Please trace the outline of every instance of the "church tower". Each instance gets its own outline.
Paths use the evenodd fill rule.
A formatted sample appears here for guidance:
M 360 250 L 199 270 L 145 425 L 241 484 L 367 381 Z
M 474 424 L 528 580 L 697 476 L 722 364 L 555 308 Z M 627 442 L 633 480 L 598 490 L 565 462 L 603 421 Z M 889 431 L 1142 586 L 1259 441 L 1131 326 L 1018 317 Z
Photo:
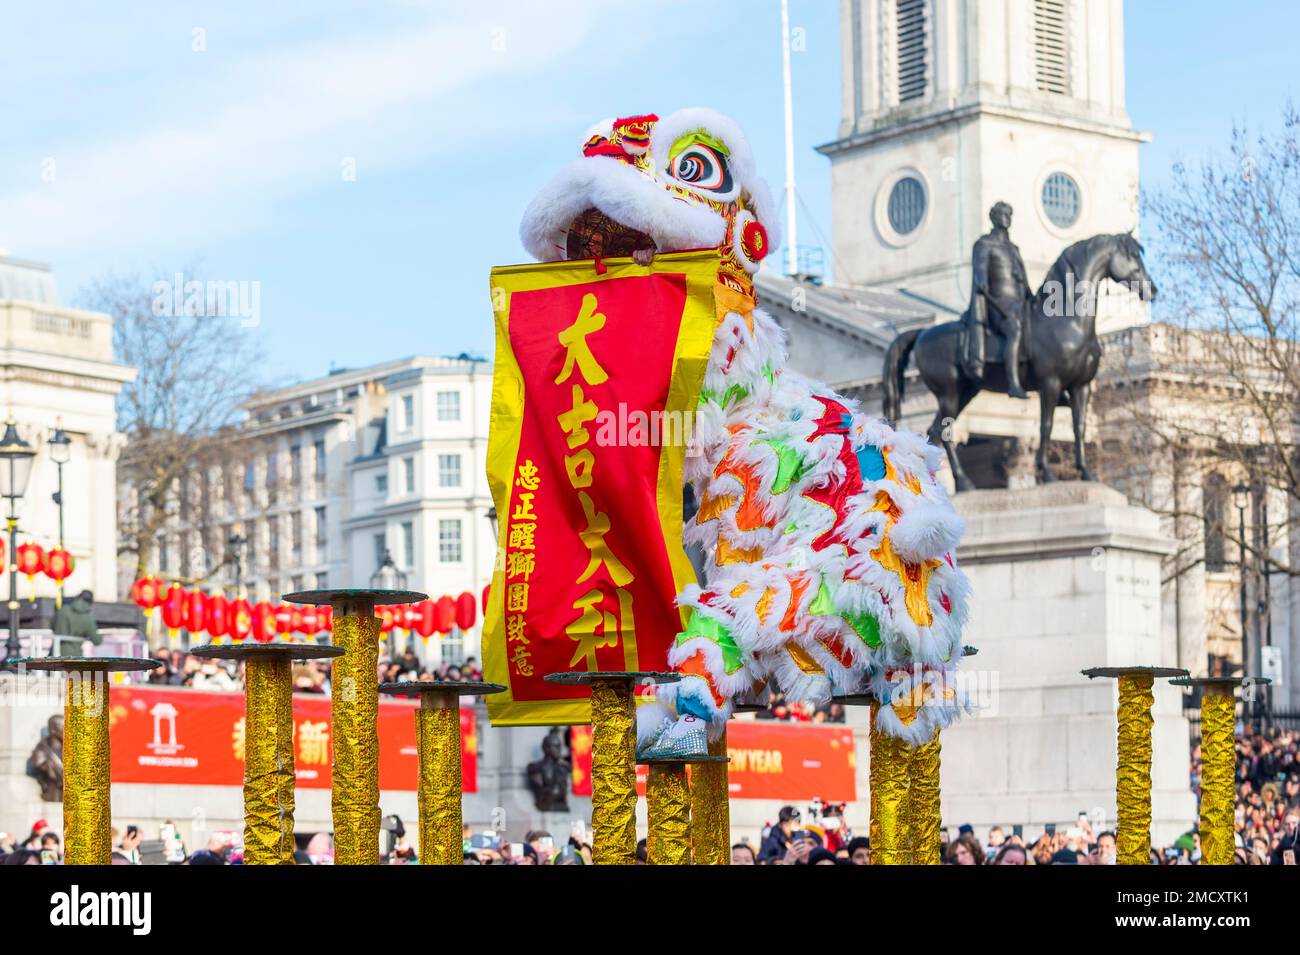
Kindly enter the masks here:
M 1000 199 L 1014 206 L 1013 239 L 1021 249 L 1033 287 L 1066 245 L 1097 233 L 1128 231 L 1138 225 L 1138 148 L 1150 137 L 1133 129 L 1124 106 L 1123 1 L 1116 0 L 841 0 L 843 115 L 837 139 L 818 148 L 832 162 L 836 283 L 902 289 L 960 311 L 970 300 L 970 247 L 989 228 L 988 209 Z M 1102 308 L 1099 331 L 1141 320 L 1145 313 L 1126 299 Z

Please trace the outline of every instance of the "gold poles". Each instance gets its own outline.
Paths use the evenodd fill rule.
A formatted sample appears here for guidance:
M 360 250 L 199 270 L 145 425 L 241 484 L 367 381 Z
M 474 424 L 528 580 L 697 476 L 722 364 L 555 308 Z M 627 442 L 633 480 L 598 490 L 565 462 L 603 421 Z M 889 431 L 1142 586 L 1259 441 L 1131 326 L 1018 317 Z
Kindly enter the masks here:
M 45 657 L 14 660 L 16 672 L 39 671 L 66 673 L 65 692 L 63 772 L 64 858 L 67 865 L 111 865 L 111 791 L 108 674 L 112 672 L 145 671 L 161 666 L 158 661 L 149 659 L 102 657 Z
M 709 743 L 709 755 L 719 759 L 693 765 L 690 771 L 691 854 L 695 865 L 729 865 L 731 860 L 730 838 L 728 750 L 725 726 L 720 738 Z
M 1170 682 L 1180 686 L 1202 688 L 1200 730 L 1202 767 L 1199 824 L 1201 863 L 1207 865 L 1233 865 L 1236 754 L 1235 749 L 1235 688 L 1268 684 L 1266 678 L 1209 678 L 1176 679 Z
M 331 675 L 333 752 L 332 807 L 334 830 L 334 860 L 336 865 L 378 865 L 380 820 L 378 768 L 378 647 L 382 623 L 374 614 L 375 605 L 413 603 L 427 598 L 423 593 L 391 590 L 345 589 L 297 592 L 281 598 L 289 603 L 331 605 L 333 643 L 345 653 L 333 666 Z
M 190 654 L 204 658 L 240 660 L 245 664 L 244 824 L 244 865 L 293 865 L 296 787 L 292 708 L 292 661 L 336 657 L 345 651 L 332 645 L 245 642 L 226 645 L 209 644 L 191 649 Z
M 1082 671 L 1085 676 L 1118 678 L 1119 684 L 1117 751 L 1117 862 L 1122 865 L 1145 865 L 1150 863 L 1152 729 L 1153 685 L 1156 678 L 1188 676 L 1185 669 L 1157 667 L 1119 667 L 1115 668 L 1094 668 Z
M 649 768 L 646 792 L 647 810 L 647 857 L 650 865 L 691 865 L 693 860 L 692 850 L 697 819 L 693 819 L 694 787 L 702 771 L 725 768 L 729 758 L 725 755 L 708 755 L 683 759 L 671 758 L 650 758 L 639 761 Z M 721 836 L 726 855 L 724 862 L 703 862 L 696 857 L 695 864 L 730 864 L 729 832 Z M 687 766 L 691 766 L 689 778 Z
M 940 732 L 937 728 L 928 742 L 910 750 L 909 814 L 911 824 L 912 863 L 919 865 L 941 865 L 940 762 L 941 753 Z
M 635 782 L 635 748 L 636 740 L 633 689 L 636 684 L 673 682 L 681 678 L 676 673 L 619 671 L 578 671 L 547 674 L 548 683 L 591 686 L 593 863 L 597 865 L 634 865 L 636 844 L 635 811 L 637 797 Z
M 405 681 L 380 684 L 379 693 L 418 697 L 420 706 L 415 713 L 419 768 L 418 789 L 420 862 L 424 865 L 461 865 L 463 860 L 462 835 L 462 738 L 460 725 L 459 696 L 488 694 L 505 691 L 505 686 L 493 683 L 466 683 L 439 681 Z

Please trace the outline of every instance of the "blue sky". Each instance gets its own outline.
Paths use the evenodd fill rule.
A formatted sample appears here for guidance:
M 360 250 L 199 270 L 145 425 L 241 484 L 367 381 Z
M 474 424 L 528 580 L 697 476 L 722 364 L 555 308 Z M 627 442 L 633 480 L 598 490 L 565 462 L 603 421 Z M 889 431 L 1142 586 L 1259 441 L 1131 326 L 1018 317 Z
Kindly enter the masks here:
M 5 116 L 0 168 L 0 245 L 13 255 L 52 263 L 66 302 L 90 279 L 107 271 L 153 275 L 198 262 L 205 277 L 260 283 L 265 372 L 282 382 L 408 354 L 492 353 L 486 276 L 491 265 L 524 260 L 515 232 L 521 210 L 552 170 L 575 154 L 583 129 L 601 117 L 708 104 L 734 116 L 751 137 L 761 170 L 779 193 L 783 178 L 780 23 L 778 1 L 513 0 L 274 3 L 134 2 L 130 4 L 4 3 L 0 14 L 0 114 Z M 1293 47 L 1300 30 L 1300 5 L 1286 0 L 1130 0 L 1126 5 L 1127 97 L 1134 124 L 1156 136 L 1142 151 L 1143 189 L 1161 186 L 1174 159 L 1195 158 L 1222 147 L 1234 122 L 1275 127 L 1284 102 L 1299 95 Z M 830 230 L 829 165 L 812 148 L 834 136 L 839 116 L 839 3 L 834 0 L 791 0 L 791 25 L 804 31 L 806 49 L 793 57 L 802 245 Z

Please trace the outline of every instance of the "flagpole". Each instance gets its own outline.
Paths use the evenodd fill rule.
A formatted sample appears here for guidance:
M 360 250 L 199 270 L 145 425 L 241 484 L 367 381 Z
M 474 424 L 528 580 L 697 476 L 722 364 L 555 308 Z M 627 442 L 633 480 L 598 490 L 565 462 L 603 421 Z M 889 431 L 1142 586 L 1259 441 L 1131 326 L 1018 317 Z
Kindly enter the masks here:
M 781 8 L 783 67 L 785 154 L 786 172 L 787 273 L 792 276 L 798 273 L 794 151 L 790 35 L 788 9 L 788 0 L 781 0 Z

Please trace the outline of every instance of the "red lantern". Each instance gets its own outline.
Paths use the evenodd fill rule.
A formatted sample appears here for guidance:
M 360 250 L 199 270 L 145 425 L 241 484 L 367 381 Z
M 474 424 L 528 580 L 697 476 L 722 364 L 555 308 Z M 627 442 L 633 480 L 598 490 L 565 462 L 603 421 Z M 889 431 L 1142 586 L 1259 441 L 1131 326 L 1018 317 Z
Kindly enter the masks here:
M 324 631 L 332 632 L 332 622 L 333 610 L 332 606 L 327 605 L 317 608 L 320 618 L 320 628 Z
M 240 597 L 231 603 L 229 609 L 229 616 L 228 633 L 237 643 L 249 638 L 253 630 L 253 619 L 252 608 L 245 598 Z
M 304 608 L 295 605 L 291 607 L 290 617 L 291 615 L 289 633 L 305 633 L 303 620 Z
M 207 612 L 207 629 L 210 636 L 214 639 L 227 635 L 230 629 L 230 602 L 221 593 L 213 595 L 209 598 Z
M 299 628 L 301 632 L 309 636 L 315 636 L 322 628 L 323 616 L 316 606 L 307 605 L 300 608 L 299 615 Z
M 63 580 L 72 574 L 75 567 L 75 560 L 72 554 L 62 547 L 55 547 L 45 554 L 44 571 L 48 577 L 61 585 Z
M 473 594 L 467 591 L 462 593 L 456 600 L 456 609 L 455 614 L 457 627 L 462 630 L 468 630 L 474 626 L 477 618 L 477 607 Z
M 381 621 L 381 634 L 386 634 L 390 632 L 394 625 L 394 607 L 391 605 L 382 605 L 375 608 L 375 615 L 379 617 Z
M 455 621 L 456 608 L 455 603 L 450 596 L 443 595 L 435 602 L 435 630 L 440 633 L 449 633 Z
M 486 614 L 489 602 L 490 584 L 483 587 L 481 598 L 481 608 L 483 613 Z
M 131 599 L 143 610 L 146 617 L 150 616 L 153 610 L 161 604 L 164 594 L 164 585 L 159 579 L 151 575 L 147 575 L 134 582 L 131 588 Z
M 183 626 L 192 636 L 208 631 L 209 599 L 201 590 L 193 590 L 185 594 L 183 605 Z
M 167 588 L 161 606 L 163 624 L 167 627 L 171 638 L 175 639 L 179 630 L 185 625 L 184 613 L 185 592 L 181 586 L 174 583 Z
M 251 635 L 257 642 L 264 643 L 270 642 L 274 639 L 276 631 L 275 608 L 267 601 L 258 601 L 252 608 L 252 618 Z
M 414 605 L 415 615 L 414 628 L 421 638 L 428 639 L 432 635 L 435 629 L 435 603 L 427 598 Z
M 15 563 L 18 571 L 26 575 L 29 583 L 32 587 L 31 598 L 35 602 L 34 577 L 39 573 L 44 569 L 45 552 L 40 545 L 29 541 L 18 546 L 15 551 Z
M 286 635 L 292 632 L 293 628 L 293 618 L 294 610 L 290 605 L 284 604 L 275 605 L 273 612 L 275 632 L 282 635 Z

